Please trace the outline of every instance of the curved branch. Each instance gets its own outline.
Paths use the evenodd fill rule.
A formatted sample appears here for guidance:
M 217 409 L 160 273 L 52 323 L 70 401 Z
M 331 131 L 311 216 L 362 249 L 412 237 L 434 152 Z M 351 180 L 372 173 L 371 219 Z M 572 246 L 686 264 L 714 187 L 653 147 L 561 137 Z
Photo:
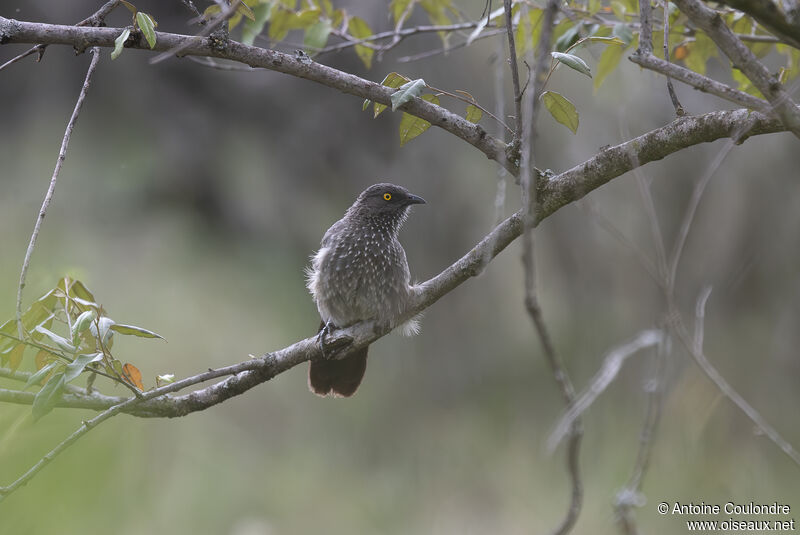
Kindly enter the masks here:
M 800 138 L 800 107 L 795 103 L 779 81 L 766 68 L 749 48 L 741 42 L 725 23 L 718 12 L 708 7 L 699 0 L 675 0 L 676 5 L 690 20 L 707 34 L 731 61 L 735 68 L 739 69 L 765 97 L 786 126 L 796 137 Z
M 608 147 L 589 160 L 558 175 L 540 180 L 536 217 L 537 224 L 566 204 L 573 202 L 625 172 L 693 145 L 728 137 L 740 140 L 748 136 L 782 131 L 786 128 L 777 120 L 749 110 L 734 110 L 680 118 L 665 126 L 613 147 Z M 234 365 L 206 372 L 169 385 L 171 392 L 219 377 L 230 376 L 219 382 L 193 392 L 178 396 L 152 396 L 152 392 L 144 393 L 145 399 L 125 406 L 121 411 L 141 417 L 177 417 L 208 408 L 240 394 L 303 362 L 322 357 L 314 336 L 275 352 Z M 399 322 L 412 317 L 430 306 L 468 279 L 481 273 L 492 259 L 522 234 L 522 212 L 517 212 L 497 226 L 470 251 L 435 277 L 420 285 L 412 305 Z M 334 332 L 327 340 L 331 347 L 344 347 L 336 357 L 341 359 L 356 349 L 373 342 L 387 333 L 370 322 L 365 322 Z M 63 395 L 57 406 L 103 410 L 122 403 L 126 398 L 103 396 L 97 393 L 71 392 Z M 35 395 L 31 393 L 0 389 L 0 402 L 31 404 Z
M 733 88 L 727 85 L 675 64 L 661 59 L 650 53 L 645 53 L 640 50 L 628 57 L 630 61 L 642 67 L 659 73 L 682 82 L 700 91 L 708 93 L 742 106 L 768 114 L 772 112 L 770 104 L 759 98 Z
M 221 58 L 310 80 L 346 93 L 391 106 L 390 96 L 396 90 L 313 61 L 304 55 L 295 56 L 277 51 L 246 45 L 232 40 L 223 44 L 222 48 L 207 38 L 169 33 L 156 32 L 157 40 L 153 51 L 160 52 L 181 49 L 181 55 Z M 114 41 L 122 32 L 122 28 L 82 27 L 26 22 L 0 17 L 0 44 L 15 43 L 71 45 L 81 52 L 90 46 L 113 47 Z M 516 176 L 519 170 L 514 162 L 505 159 L 505 144 L 487 133 L 482 126 L 474 124 L 442 107 L 427 102 L 418 97 L 398 108 L 451 133 L 482 151 L 488 158 L 496 161 Z M 150 50 L 149 46 L 139 33 L 133 33 L 124 46 L 131 48 Z
M 720 0 L 721 3 L 748 14 L 759 23 L 786 43 L 800 50 L 800 12 L 796 9 L 787 15 L 779 10 L 775 2 L 768 0 Z

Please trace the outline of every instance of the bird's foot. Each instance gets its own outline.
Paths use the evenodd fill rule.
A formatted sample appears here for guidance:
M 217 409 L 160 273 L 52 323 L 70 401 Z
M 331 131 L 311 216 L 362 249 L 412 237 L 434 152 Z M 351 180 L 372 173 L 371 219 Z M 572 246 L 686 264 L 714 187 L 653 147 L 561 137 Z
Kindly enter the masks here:
M 322 327 L 319 332 L 317 338 L 317 342 L 320 347 L 322 354 L 324 360 L 329 358 L 325 342 L 325 337 L 332 333 L 336 326 L 331 322 L 326 322 Z

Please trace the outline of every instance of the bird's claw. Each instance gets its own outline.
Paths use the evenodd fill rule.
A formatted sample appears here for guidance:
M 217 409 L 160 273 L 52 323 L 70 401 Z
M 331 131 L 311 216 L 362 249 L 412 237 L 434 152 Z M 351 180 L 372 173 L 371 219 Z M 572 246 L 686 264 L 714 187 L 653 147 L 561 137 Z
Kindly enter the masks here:
M 319 345 L 322 353 L 323 359 L 328 359 L 329 355 L 327 354 L 325 342 L 325 337 L 330 334 L 335 328 L 332 322 L 326 322 L 320 330 L 317 337 L 317 342 Z

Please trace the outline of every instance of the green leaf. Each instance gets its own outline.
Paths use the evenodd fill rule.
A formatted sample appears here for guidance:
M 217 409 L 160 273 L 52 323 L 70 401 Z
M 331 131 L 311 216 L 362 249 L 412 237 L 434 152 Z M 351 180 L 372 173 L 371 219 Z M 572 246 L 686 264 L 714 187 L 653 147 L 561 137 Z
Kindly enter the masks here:
M 156 43 L 155 22 L 149 14 L 139 11 L 136 15 L 136 22 L 140 30 L 141 30 L 151 49 L 155 47 Z
M 95 310 L 88 310 L 81 313 L 73 323 L 71 333 L 73 345 L 77 347 L 79 344 L 79 338 L 81 333 L 90 327 L 96 316 Z
M 390 4 L 390 8 L 395 24 L 399 21 L 400 18 L 406 10 L 411 2 L 416 0 L 392 0 Z
M 523 54 L 529 50 L 534 49 L 538 44 L 539 36 L 541 32 L 544 10 L 539 8 L 530 8 L 527 18 L 521 18 L 517 28 L 516 38 L 517 46 L 520 47 L 518 54 Z
M 466 111 L 465 119 L 469 122 L 476 123 L 482 118 L 483 113 L 481 109 L 471 104 L 467 106 Z
M 320 9 L 307 9 L 296 13 L 291 25 L 291 29 L 307 29 L 320 21 L 321 13 L 322 13 Z
M 124 47 L 124 44 L 130 35 L 130 28 L 125 28 L 119 36 L 115 40 L 115 44 L 114 49 L 111 54 L 112 60 L 116 59 L 121 54 Z
M 57 361 L 55 361 L 48 364 L 36 372 L 30 375 L 24 387 L 26 389 L 35 384 L 39 383 L 43 379 L 56 367 L 61 363 Z
M 242 15 L 251 21 L 255 21 L 256 19 L 255 13 L 243 2 L 240 2 L 236 8 L 236 12 Z
M 555 47 L 558 52 L 563 52 L 569 48 L 579 40 L 580 36 L 580 23 L 575 23 L 574 26 L 569 28 L 556 40 Z
M 695 35 L 695 40 L 691 42 L 687 45 L 689 52 L 684 61 L 686 67 L 700 74 L 704 75 L 706 71 L 706 65 L 709 59 L 718 55 L 716 44 L 703 32 L 697 32 Z
M 427 130 L 432 125 L 428 121 L 404 112 L 399 128 L 400 140 L 401 147 Z M 439 104 L 439 98 L 431 94 L 426 94 L 421 97 L 422 99 L 437 105 Z
M 591 72 L 587 64 L 579 57 L 575 55 L 557 52 L 551 52 L 552 57 L 556 59 L 559 62 L 577 71 L 590 77 L 592 77 Z
M 89 354 L 82 354 L 77 356 L 73 361 L 66 365 L 64 375 L 64 379 L 66 383 L 71 382 L 81 374 L 89 363 L 100 361 L 103 357 L 103 353 L 93 353 Z
M 17 370 L 21 363 L 26 348 L 26 344 L 20 343 L 13 348 L 8 354 L 8 365 L 11 370 Z
M 0 328 L 0 364 L 5 365 L 7 358 L 7 353 L 17 344 L 18 332 L 16 321 L 12 319 L 4 323 Z
M 569 128 L 575 134 L 579 124 L 579 118 L 578 113 L 574 105 L 567 99 L 558 93 L 551 91 L 542 92 L 541 98 L 548 110 L 555 120 Z
M 273 41 L 280 41 L 284 39 L 291 28 L 294 16 L 294 13 L 279 6 L 276 6 L 272 11 L 268 33 L 269 38 Z
M 268 2 L 257 5 L 253 11 L 255 16 L 255 20 L 245 20 L 242 32 L 242 42 L 248 45 L 252 45 L 256 37 L 261 34 L 266 23 L 269 20 L 272 9 L 272 2 Z
M 110 326 L 110 329 L 124 335 L 132 335 L 147 338 L 155 338 L 164 339 L 163 337 L 152 331 L 140 327 L 116 323 Z
M 417 79 L 406 83 L 399 87 L 398 90 L 391 95 L 392 111 L 396 111 L 396 109 L 414 98 L 419 96 L 426 87 L 426 82 L 422 79 Z
M 618 23 L 613 26 L 612 32 L 612 36 L 616 37 L 623 41 L 627 46 L 631 43 L 633 39 L 633 33 L 629 25 L 622 23 Z M 663 47 L 654 47 L 658 49 Z M 654 38 L 655 40 L 655 33 Z
M 66 384 L 63 372 L 52 376 L 44 386 L 37 393 L 34 398 L 32 409 L 33 420 L 37 420 L 51 411 L 58 400 Z
M 625 49 L 622 47 L 607 47 L 603 52 L 597 65 L 597 71 L 594 80 L 594 89 L 597 90 L 602 84 L 605 79 L 618 65 L 623 55 Z
M 382 85 L 393 88 L 397 88 L 410 81 L 408 78 L 395 72 L 390 72 L 381 83 Z M 374 106 L 374 113 L 373 118 L 375 118 L 387 108 L 387 106 L 376 102 Z M 366 99 L 362 107 L 362 111 L 365 110 L 371 101 Z
M 332 28 L 331 22 L 324 18 L 312 26 L 305 31 L 304 42 L 304 46 L 307 47 L 312 54 L 325 46 Z
M 361 18 L 354 16 L 348 21 L 348 32 L 357 39 L 362 39 L 374 35 L 368 24 Z M 355 49 L 356 53 L 368 70 L 371 66 L 372 58 L 374 54 L 374 50 L 363 45 L 355 45 Z
M 98 319 L 96 323 L 94 321 L 90 326 L 90 330 L 93 336 L 102 340 L 104 344 L 109 344 L 113 336 L 111 328 L 115 323 L 112 319 L 104 316 L 103 316 Z M 98 332 L 98 324 L 99 326 L 99 335 Z
M 610 37 L 590 36 L 585 38 L 581 39 L 581 41 L 594 42 L 611 45 L 611 44 L 624 46 L 627 44 L 617 36 Z
M 54 343 L 61 349 L 69 353 L 72 353 L 76 351 L 76 347 L 69 342 L 68 340 L 53 332 L 47 329 L 42 326 L 37 326 L 36 331 L 42 333 Z
M 619 1 L 611 1 L 611 8 L 613 12 L 617 19 L 621 22 L 625 22 L 625 18 L 626 8 L 625 4 Z

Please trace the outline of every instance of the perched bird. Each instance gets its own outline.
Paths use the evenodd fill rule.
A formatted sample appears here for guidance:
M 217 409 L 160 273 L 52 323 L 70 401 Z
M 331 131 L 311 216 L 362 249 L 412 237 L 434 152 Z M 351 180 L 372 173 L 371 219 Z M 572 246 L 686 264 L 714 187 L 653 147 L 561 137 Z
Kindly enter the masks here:
M 321 343 L 325 333 L 331 327 L 343 328 L 361 321 L 372 320 L 389 327 L 395 327 L 397 318 L 405 311 L 414 293 L 414 287 L 410 285 L 410 274 L 405 252 L 397 238 L 398 233 L 407 216 L 411 205 L 425 203 L 424 199 L 397 185 L 383 183 L 372 185 L 361 193 L 342 218 L 331 226 L 323 236 L 320 248 L 313 257 L 311 266 L 307 270 L 307 286 L 312 295 L 322 320 Z M 365 373 L 368 347 L 364 348 L 344 359 L 311 361 L 309 369 L 309 389 L 322 397 L 332 392 L 333 396 L 348 397 L 354 394 Z M 417 320 L 410 320 L 403 325 L 404 334 L 415 334 L 418 330 Z

